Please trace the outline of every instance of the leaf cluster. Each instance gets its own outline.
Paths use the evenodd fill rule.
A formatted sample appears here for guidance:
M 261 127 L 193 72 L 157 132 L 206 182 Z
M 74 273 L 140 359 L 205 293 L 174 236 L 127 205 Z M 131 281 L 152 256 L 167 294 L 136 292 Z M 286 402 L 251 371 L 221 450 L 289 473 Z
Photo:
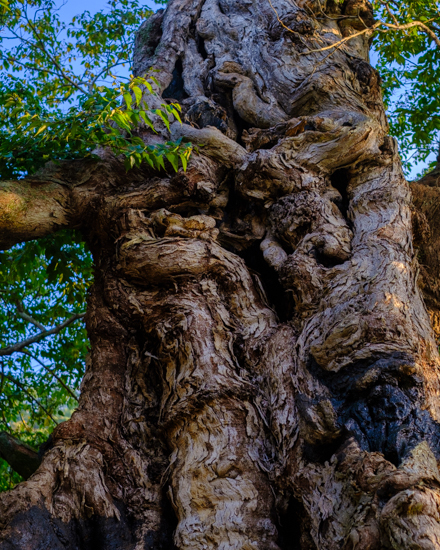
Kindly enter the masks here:
M 33 86 L 29 84 L 25 90 L 18 81 L 15 90 L 6 89 L 0 85 L 0 104 L 4 105 L 3 116 L 9 120 L 9 126 L 3 130 L 5 137 L 0 143 L 0 170 L 3 177 L 16 177 L 24 173 L 31 173 L 51 159 L 83 158 L 93 154 L 93 150 L 98 146 L 108 147 L 117 155 L 124 155 L 127 169 L 145 162 L 156 169 L 165 168 L 164 158 L 168 159 L 177 172 L 180 161 L 185 169 L 192 149 L 190 144 L 169 141 L 163 144 L 147 145 L 138 134 L 142 126 L 156 132 L 152 118 L 152 114 L 159 118 L 169 131 L 169 115 L 181 122 L 179 104 L 162 104 L 160 108 L 150 110 L 145 99 L 145 92 L 154 95 L 152 84 L 159 85 L 153 77 L 147 78 L 137 77 L 125 83 L 116 81 L 112 87 L 102 86 L 95 86 L 91 93 L 78 96 L 76 104 L 66 109 L 48 109 L 45 101 Z M 30 151 L 36 153 L 29 155 Z
M 387 107 L 391 133 L 398 139 L 405 167 L 408 171 L 414 162 L 425 161 L 430 154 L 438 152 L 440 132 L 440 81 L 438 77 L 440 66 L 440 48 L 433 37 L 440 39 L 440 12 L 438 3 L 430 0 L 407 0 L 403 2 L 376 0 L 374 4 L 377 17 L 388 23 L 401 26 L 417 21 L 424 25 L 401 30 L 393 30 L 377 33 L 374 39 L 374 47 L 379 54 L 378 69 L 383 80 L 384 99 Z
M 191 145 L 167 142 L 159 145 L 144 145 L 138 131 L 140 123 L 155 131 L 158 119 L 169 129 L 169 117 L 179 119 L 179 105 L 162 104 L 159 109 L 149 109 L 148 98 L 154 96 L 158 86 L 154 77 L 140 78 L 118 77 L 116 72 L 130 63 L 135 32 L 142 20 L 151 15 L 152 11 L 141 6 L 138 0 L 110 0 L 107 9 L 92 15 L 87 11 L 66 23 L 61 19 L 59 9 L 53 0 L 12 0 L 9 6 L 0 16 L 0 41 L 4 47 L 0 53 L 0 173 L 3 178 L 19 177 L 36 171 L 48 160 L 79 158 L 91 155 L 96 147 L 110 147 L 114 153 L 125 157 L 127 169 L 145 162 L 156 168 L 164 167 L 163 157 L 167 158 L 177 171 L 179 159 L 185 167 L 191 151 Z

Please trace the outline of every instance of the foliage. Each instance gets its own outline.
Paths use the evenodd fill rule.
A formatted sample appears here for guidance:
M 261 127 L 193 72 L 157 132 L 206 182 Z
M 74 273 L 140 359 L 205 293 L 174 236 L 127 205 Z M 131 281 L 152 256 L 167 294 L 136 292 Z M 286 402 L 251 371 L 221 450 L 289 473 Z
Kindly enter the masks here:
M 377 17 L 389 24 L 403 26 L 417 22 L 422 23 L 401 30 L 389 29 L 376 33 L 374 41 L 374 47 L 379 55 L 378 69 L 383 79 L 384 98 L 387 105 L 391 132 L 398 140 L 406 169 L 408 170 L 414 162 L 425 161 L 430 154 L 438 152 L 440 135 L 440 82 L 438 75 L 440 68 L 440 47 L 435 38 L 440 41 L 440 12 L 438 3 L 430 0 L 407 0 L 403 2 L 375 0 L 374 5 Z
M 0 17 L 0 25 L 5 31 L 0 37 L 1 42 L 12 44 L 0 52 L 0 105 L 0 173 L 2 177 L 14 177 L 35 171 L 49 159 L 84 158 L 98 146 L 110 147 L 116 155 L 123 154 L 128 168 L 145 161 L 156 168 L 163 167 L 164 155 L 177 170 L 179 158 L 186 165 L 192 146 L 178 143 L 146 147 L 135 131 L 141 122 L 154 130 L 151 116 L 162 121 L 169 129 L 168 117 L 179 119 L 179 106 L 163 104 L 157 109 L 149 110 L 148 101 L 156 96 L 153 88 L 157 83 L 153 76 L 121 82 L 112 72 L 128 63 L 135 31 L 142 20 L 153 12 L 138 5 L 140 0 L 110 0 L 108 12 L 101 11 L 93 15 L 87 12 L 73 18 L 69 25 L 61 20 L 54 0 L 13 0 L 8 9 Z
M 5 348 L 40 332 L 42 328 L 56 326 L 74 314 L 83 312 L 86 292 L 92 277 L 92 261 L 90 255 L 79 242 L 81 237 L 64 230 L 56 235 L 21 245 L 0 253 L 0 323 L 1 327 L 0 348 Z M 36 447 L 43 443 L 56 424 L 68 418 L 77 404 L 78 388 L 83 375 L 87 350 L 87 338 L 83 320 L 77 320 L 61 332 L 9 356 L 0 357 L 0 428 Z M 11 479 L 4 462 L 0 467 L 0 487 L 9 488 L 10 482 L 18 482 L 16 474 Z
M 9 490 L 13 488 L 16 484 L 22 481 L 21 476 L 12 470 L 4 460 L 0 459 L 0 492 Z
M 5 90 L 5 85 L 0 86 L 0 104 L 4 105 L 3 116 L 14 122 L 4 130 L 6 137 L 0 143 L 0 168 L 2 175 L 12 177 L 33 172 L 50 159 L 83 158 L 89 155 L 96 146 L 110 147 L 114 153 L 125 157 L 127 169 L 145 162 L 158 169 L 165 168 L 163 157 L 168 159 L 177 172 L 180 158 L 185 169 L 191 149 L 190 145 L 183 145 L 179 142 L 153 145 L 146 145 L 135 133 L 142 123 L 156 133 L 149 111 L 145 108 L 142 88 L 154 94 L 153 87 L 147 79 L 138 77 L 132 79 L 127 83 L 119 83 L 113 88 L 103 86 L 95 87 L 91 93 L 79 96 L 76 104 L 63 113 L 61 109 L 50 110 L 44 105 L 45 99 L 35 93 L 35 88 L 29 83 L 25 91 L 17 81 L 15 90 Z M 152 110 L 169 130 L 169 114 L 181 122 L 179 114 L 180 108 L 178 104 L 162 104 L 161 108 Z M 29 151 L 34 151 L 35 155 L 29 155 Z M 158 81 L 151 77 L 153 84 Z

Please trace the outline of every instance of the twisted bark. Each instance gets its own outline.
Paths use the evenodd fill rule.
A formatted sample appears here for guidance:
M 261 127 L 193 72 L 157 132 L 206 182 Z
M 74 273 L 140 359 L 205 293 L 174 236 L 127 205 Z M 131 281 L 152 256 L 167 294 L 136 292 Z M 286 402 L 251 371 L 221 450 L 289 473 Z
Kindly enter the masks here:
M 396 144 L 388 135 L 377 73 L 368 63 L 368 37 L 357 30 L 375 24 L 367 1 L 173 0 L 140 28 L 134 59 L 136 75 L 155 67 L 165 97 L 181 101 L 186 124 L 172 126 L 171 133 L 199 145 L 185 173 L 159 173 L 146 168 L 125 173 L 116 159 L 101 151 L 101 161 L 64 163 L 49 167 L 39 178 L 63 193 L 56 224 L 80 227 L 95 257 L 96 279 L 89 298 L 86 320 L 92 348 L 78 408 L 69 421 L 58 426 L 38 472 L 0 500 L 0 549 L 67 548 L 221 550 L 437 548 L 440 541 L 439 357 L 433 331 L 417 282 L 417 264 L 412 245 L 410 189 L 401 172 Z M 37 203 L 39 226 L 1 232 L 2 246 L 54 231 L 52 198 Z M 318 51 L 353 34 L 341 48 Z M 151 141 L 148 130 L 140 127 L 139 134 Z

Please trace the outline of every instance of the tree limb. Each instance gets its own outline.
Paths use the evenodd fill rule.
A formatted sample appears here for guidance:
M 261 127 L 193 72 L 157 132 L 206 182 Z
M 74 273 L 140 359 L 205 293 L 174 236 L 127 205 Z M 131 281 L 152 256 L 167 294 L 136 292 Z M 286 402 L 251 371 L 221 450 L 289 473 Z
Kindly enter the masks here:
M 28 479 L 38 468 L 41 462 L 37 452 L 33 448 L 7 433 L 3 431 L 0 434 L 0 457 L 6 461 L 12 469 L 25 479 Z
M 68 204 L 70 196 L 69 189 L 65 186 L 46 180 L 39 180 L 35 176 L 27 179 L 18 181 L 8 180 L 0 182 L 0 249 L 5 250 L 17 243 L 42 237 L 51 233 L 62 227 L 70 226 L 70 220 L 68 216 Z
M 76 314 L 71 317 L 59 325 L 56 326 L 51 329 L 42 331 L 40 333 L 6 348 L 0 349 L 0 356 L 4 356 L 11 355 L 16 352 L 20 352 L 22 350 L 26 347 L 32 344 L 40 341 L 50 335 L 56 334 L 76 320 L 85 317 L 85 312 L 80 314 Z

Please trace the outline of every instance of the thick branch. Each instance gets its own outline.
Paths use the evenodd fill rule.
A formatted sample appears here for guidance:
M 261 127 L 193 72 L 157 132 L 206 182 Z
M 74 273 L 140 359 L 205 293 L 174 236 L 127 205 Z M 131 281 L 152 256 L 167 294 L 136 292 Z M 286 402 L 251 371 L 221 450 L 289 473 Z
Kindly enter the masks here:
M 11 468 L 25 479 L 29 478 L 37 469 L 41 462 L 37 452 L 29 446 L 11 435 L 3 431 L 4 432 L 0 432 L 0 457 L 4 459 L 9 464 Z
M 115 186 L 120 184 L 120 173 L 125 175 L 123 167 L 113 160 L 110 167 L 109 159 L 105 158 L 105 163 L 91 159 L 50 162 L 35 174 L 19 181 L 8 180 L 0 181 L 0 250 L 5 250 L 18 243 L 47 236 L 63 228 L 74 227 L 79 228 L 89 202 L 93 196 L 93 190 L 98 186 L 108 185 Z M 113 175 L 109 177 L 109 169 Z
M 68 214 L 68 206 L 69 192 L 67 188 L 59 184 L 46 181 L 28 179 L 20 181 L 0 181 L 0 249 L 7 249 L 17 243 L 42 237 L 69 225 Z

